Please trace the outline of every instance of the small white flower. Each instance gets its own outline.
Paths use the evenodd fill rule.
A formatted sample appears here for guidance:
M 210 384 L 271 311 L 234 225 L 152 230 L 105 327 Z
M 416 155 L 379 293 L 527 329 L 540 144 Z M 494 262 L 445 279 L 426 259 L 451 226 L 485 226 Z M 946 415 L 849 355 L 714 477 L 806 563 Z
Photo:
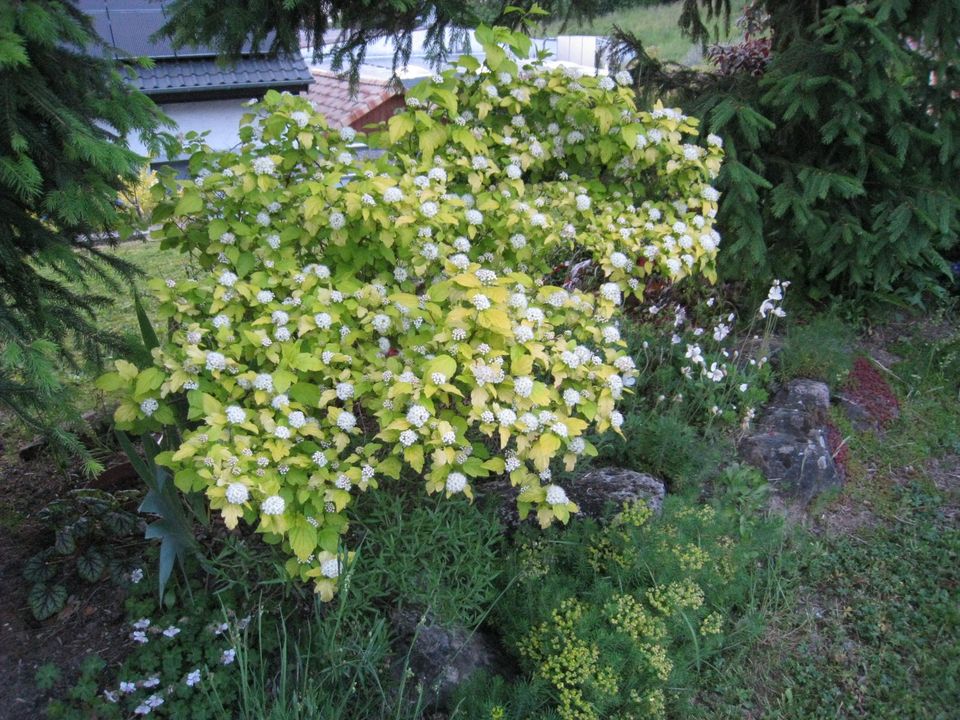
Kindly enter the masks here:
M 303 412 L 297 410 L 292 412 L 288 416 L 288 422 L 291 427 L 298 429 L 304 426 L 307 421 L 306 417 Z
M 266 373 L 262 373 L 255 376 L 253 383 L 253 387 L 257 390 L 260 390 L 269 392 L 273 390 L 273 385 L 272 376 Z
M 258 301 L 263 304 L 269 303 L 273 301 L 275 296 L 273 292 L 269 290 L 262 290 L 257 293 L 256 297 Z
M 356 132 L 352 127 L 346 126 L 339 130 L 340 139 L 347 143 L 352 143 L 356 136 Z
M 178 627 L 170 625 L 161 633 L 168 638 L 172 638 L 179 634 L 181 631 Z
M 223 652 L 220 660 L 223 665 L 228 665 L 233 663 L 235 659 L 236 655 L 236 650 L 232 648 L 224 651 Z
M 356 426 L 356 417 L 350 412 L 346 411 L 342 411 L 339 415 L 336 422 L 337 425 L 341 430 L 348 431 L 352 429 Z
M 195 669 L 189 673 L 186 677 L 184 682 L 188 687 L 192 687 L 196 685 L 200 682 L 201 678 L 201 674 L 199 669 Z
M 276 165 L 273 160 L 267 156 L 254 158 L 252 165 L 254 172 L 260 175 L 268 175 L 274 173 Z
M 522 376 L 514 379 L 514 386 L 515 392 L 521 397 L 525 398 L 530 396 L 533 390 L 534 384 L 533 380 L 530 377 Z
M 491 306 L 490 300 L 485 295 L 478 293 L 471 298 L 471 303 L 479 310 L 485 310 L 490 308 Z
M 473 209 L 468 209 L 465 215 L 468 224 L 475 226 L 481 225 L 483 221 L 483 214 L 479 210 Z
M 135 692 L 137 688 L 136 682 L 122 681 L 119 684 L 119 691 L 124 694 L 129 694 Z
M 551 505 L 567 504 L 569 501 L 568 497 L 563 488 L 557 485 L 549 485 L 546 489 L 546 502 Z
M 284 499 L 278 495 L 274 495 L 268 497 L 261 502 L 261 512 L 266 515 L 281 515 L 285 511 L 286 503 Z
M 409 447 L 413 445 L 417 440 L 417 435 L 415 431 L 408 429 L 401 432 L 398 439 L 401 445 L 405 447 Z
M 238 279 L 237 275 L 230 271 L 223 271 L 220 275 L 218 279 L 220 284 L 226 287 L 232 287 L 236 283 Z
M 207 370 L 212 371 L 216 370 L 221 371 L 225 369 L 227 363 L 224 355 L 220 353 L 212 351 L 207 352 L 205 357 Z
M 384 190 L 383 197 L 384 201 L 388 203 L 396 203 L 403 200 L 403 193 L 398 187 L 391 187 Z
M 338 230 L 344 227 L 345 223 L 345 216 L 341 212 L 335 211 L 330 214 L 328 221 L 331 228 L 335 230 Z
M 467 484 L 467 480 L 464 474 L 457 472 L 453 472 L 448 475 L 445 485 L 447 492 L 453 494 L 458 493 L 463 491 Z
M 606 283 L 600 286 L 600 293 L 604 298 L 613 303 L 619 305 L 622 298 L 620 288 L 616 283 Z
M 140 409 L 142 413 L 148 417 L 152 416 L 155 411 L 159 408 L 159 404 L 157 400 L 149 397 L 140 403 Z
M 569 406 L 574 406 L 580 403 L 581 399 L 581 394 L 576 390 L 568 387 L 563 394 L 563 401 Z
M 334 579 L 338 577 L 341 571 L 341 565 L 339 559 L 335 558 L 325 560 L 321 564 L 321 573 L 325 578 Z
M 620 412 L 615 410 L 611 413 L 610 420 L 611 424 L 615 429 L 619 429 L 622 425 L 624 421 L 624 417 Z
M 142 581 L 144 575 L 144 571 L 140 568 L 136 568 L 131 572 L 130 577 L 130 582 L 133 584 L 137 584 Z
M 246 418 L 246 414 L 244 409 L 235 405 L 231 405 L 226 408 L 225 412 L 228 423 L 237 424 L 245 422 Z
M 232 483 L 227 486 L 225 495 L 226 499 L 229 503 L 237 505 L 244 504 L 249 498 L 249 492 L 247 486 L 241 483 Z
M 413 426 L 418 428 L 423 426 L 430 419 L 430 412 L 423 405 L 412 405 L 406 414 L 406 418 Z
M 145 632 L 141 630 L 137 630 L 132 632 L 130 638 L 135 642 L 141 644 L 145 644 L 149 642 Z

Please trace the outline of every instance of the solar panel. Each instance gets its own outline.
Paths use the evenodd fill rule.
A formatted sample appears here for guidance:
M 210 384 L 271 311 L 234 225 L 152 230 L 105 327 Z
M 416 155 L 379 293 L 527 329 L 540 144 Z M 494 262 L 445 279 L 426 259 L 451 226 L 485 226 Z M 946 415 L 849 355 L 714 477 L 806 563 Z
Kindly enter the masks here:
M 218 55 L 213 48 L 202 46 L 197 47 L 185 46 L 175 50 L 170 39 L 165 37 L 154 37 L 168 19 L 164 11 L 165 0 L 75 0 L 79 8 L 90 15 L 98 33 L 108 44 L 134 56 L 144 56 L 157 59 L 188 58 L 208 58 Z M 259 54 L 266 53 L 275 37 L 275 33 L 270 33 L 259 46 Z M 246 43 L 241 51 L 242 54 L 251 54 L 252 44 Z

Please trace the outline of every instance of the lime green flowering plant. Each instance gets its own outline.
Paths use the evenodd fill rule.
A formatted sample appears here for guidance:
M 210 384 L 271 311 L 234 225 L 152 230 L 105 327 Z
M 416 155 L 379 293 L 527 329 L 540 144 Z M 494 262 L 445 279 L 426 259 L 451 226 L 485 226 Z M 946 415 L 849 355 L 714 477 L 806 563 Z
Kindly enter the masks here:
M 712 280 L 719 237 L 712 225 L 718 195 L 710 185 L 722 161 L 721 141 L 695 146 L 696 121 L 672 110 L 637 111 L 627 78 L 583 76 L 529 57 L 530 39 L 497 27 L 479 29 L 485 60 L 469 57 L 407 92 L 407 108 L 370 134 L 331 129 L 305 99 L 271 92 L 244 118 L 239 151 L 222 153 L 199 147 L 190 160 L 192 181 L 160 180 L 153 219 L 164 244 L 190 254 L 202 271 L 196 279 L 153 282 L 160 313 L 173 331 L 145 369 L 122 362 L 99 381 L 101 388 L 128 391 L 115 416 L 119 428 L 140 433 L 174 422 L 179 401 L 187 408 L 183 444 L 157 460 L 171 468 L 182 491 L 203 491 L 231 529 L 242 519 L 290 549 L 290 575 L 315 582 L 322 597 L 332 597 L 344 558 L 338 547 L 346 526 L 343 512 L 354 496 L 409 469 L 423 477 L 428 492 L 472 496 L 476 479 L 508 473 L 523 516 L 533 510 L 544 527 L 577 511 L 561 487 L 550 483 L 550 462 L 559 457 L 567 469 L 596 451 L 584 434 L 622 425 L 616 402 L 635 383 L 636 369 L 617 328 L 620 307 L 652 274 L 677 279 L 698 273 Z M 580 258 L 594 269 L 580 278 L 555 273 L 557 257 Z

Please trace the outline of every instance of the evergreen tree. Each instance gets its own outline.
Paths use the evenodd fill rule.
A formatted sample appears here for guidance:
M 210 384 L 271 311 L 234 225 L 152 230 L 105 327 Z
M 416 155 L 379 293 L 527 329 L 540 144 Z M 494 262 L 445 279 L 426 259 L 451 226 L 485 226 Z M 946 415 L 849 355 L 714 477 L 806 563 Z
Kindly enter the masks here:
M 78 362 L 84 357 L 96 359 L 101 348 L 118 340 L 97 328 L 94 310 L 108 300 L 84 290 L 86 280 L 95 275 L 104 278 L 115 288 L 136 269 L 99 249 L 98 245 L 113 237 L 121 221 L 117 192 L 136 181 L 144 160 L 128 149 L 122 139 L 133 132 L 153 146 L 166 119 L 151 101 L 126 83 L 110 49 L 99 39 L 89 19 L 68 0 L 15 0 L 0 4 L 0 408 L 13 413 L 33 429 L 51 431 L 62 447 L 81 449 L 61 425 L 69 408 L 54 370 L 56 361 Z
M 764 282 L 774 275 L 799 281 L 811 297 L 891 292 L 916 303 L 929 291 L 940 293 L 952 282 L 948 260 L 955 260 L 960 243 L 960 4 L 953 0 L 809 0 L 757 0 L 749 5 L 766 18 L 743 43 L 721 52 L 718 72 L 703 73 L 662 63 L 647 55 L 637 37 L 617 31 L 612 56 L 632 68 L 640 89 L 651 95 L 667 94 L 703 121 L 702 129 L 724 137 L 727 157 L 718 183 L 724 195 L 718 217 L 727 242 L 720 256 L 725 276 Z M 682 28 L 692 37 L 707 42 L 705 18 L 723 12 L 726 0 L 685 0 Z

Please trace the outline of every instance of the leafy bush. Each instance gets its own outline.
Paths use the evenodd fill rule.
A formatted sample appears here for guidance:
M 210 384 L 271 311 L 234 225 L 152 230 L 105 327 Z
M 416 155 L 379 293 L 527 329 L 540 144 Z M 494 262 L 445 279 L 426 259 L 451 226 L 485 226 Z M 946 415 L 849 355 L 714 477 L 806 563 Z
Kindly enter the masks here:
M 408 92 L 408 109 L 391 118 L 388 128 L 362 138 L 379 156 L 353 153 L 354 131 L 331 132 L 303 99 L 271 93 L 245 118 L 239 153 L 196 152 L 189 164 L 197 179 L 179 188 L 170 175 L 158 183 L 155 217 L 165 244 L 192 254 L 206 273 L 196 280 L 155 282 L 161 315 L 174 331 L 144 369 L 122 361 L 98 385 L 129 393 L 116 412 L 118 427 L 139 432 L 179 422 L 186 428 L 180 448 L 157 459 L 175 469 L 178 488 L 203 491 L 231 528 L 242 518 L 290 550 L 289 574 L 314 581 L 323 598 L 332 596 L 341 567 L 338 548 L 351 495 L 409 470 L 424 476 L 427 491 L 472 496 L 470 480 L 508 471 L 523 514 L 535 509 L 543 526 L 577 510 L 560 487 L 549 484 L 549 461 L 559 455 L 568 469 L 595 452 L 584 433 L 622 425 L 615 404 L 637 375 L 617 328 L 617 309 L 624 296 L 640 297 L 647 277 L 713 276 L 718 236 L 711 226 L 718 194 L 707 182 L 720 170 L 720 140 L 711 136 L 707 150 L 688 142 L 697 122 L 673 110 L 637 111 L 631 91 L 610 77 L 580 77 L 568 70 L 548 70 L 538 61 L 519 66 L 500 45 L 526 57 L 531 40 L 501 29 L 476 31 L 487 56 L 483 65 L 471 57 Z M 559 259 L 595 269 L 570 278 L 553 272 Z
M 485 679 L 475 681 L 462 696 L 462 717 L 526 718 L 516 707 L 552 706 L 559 718 L 666 717 L 667 707 L 680 709 L 695 675 L 724 644 L 724 638 L 733 632 L 751 589 L 752 569 L 776 525 L 747 520 L 755 532 L 742 533 L 741 515 L 722 503 L 713 508 L 679 496 L 668 496 L 662 517 L 656 519 L 642 502 L 627 507 L 606 526 L 580 521 L 558 538 L 528 536 L 506 569 L 519 578 L 494 611 L 497 628 L 515 649 L 526 678 L 511 686 Z M 491 714 L 499 706 L 501 715 Z

